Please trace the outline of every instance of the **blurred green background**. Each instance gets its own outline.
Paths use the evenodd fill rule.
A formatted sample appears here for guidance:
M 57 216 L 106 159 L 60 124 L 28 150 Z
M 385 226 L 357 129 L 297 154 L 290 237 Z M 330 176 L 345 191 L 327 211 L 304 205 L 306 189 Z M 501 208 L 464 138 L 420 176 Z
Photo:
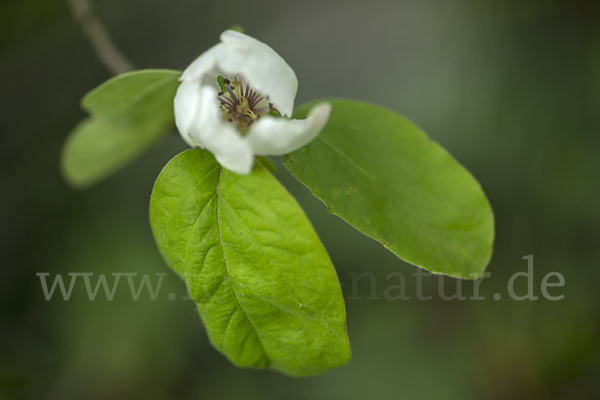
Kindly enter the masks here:
M 596 0 L 480 0 L 294 1 L 112 0 L 96 1 L 97 11 L 117 43 L 138 68 L 183 68 L 205 49 L 217 42 L 219 33 L 235 23 L 243 26 L 247 33 L 270 44 L 294 68 L 300 82 L 297 104 L 320 97 L 347 97 L 383 105 L 410 118 L 447 149 L 479 179 L 494 209 L 497 227 L 496 251 L 480 290 L 483 301 L 443 301 L 438 293 L 439 278 L 426 277 L 423 292 L 434 299 L 420 302 L 416 297 L 415 268 L 398 260 L 385 249 L 333 216 L 279 165 L 277 173 L 305 209 L 331 256 L 343 284 L 353 358 L 348 365 L 314 378 L 293 379 L 274 372 L 237 369 L 211 347 L 192 302 L 181 300 L 186 287 L 164 264 L 155 248 L 146 213 L 153 182 L 164 164 L 186 146 L 172 133 L 134 164 L 90 190 L 80 193 L 65 186 L 58 169 L 61 146 L 67 134 L 84 115 L 78 102 L 86 92 L 110 77 L 70 14 L 65 2 L 57 0 L 0 0 L 0 399 L 596 399 L 600 398 L 600 268 L 600 3 Z M 97 274 L 168 272 L 156 302 L 145 293 L 134 302 L 123 279 L 112 302 L 101 293 L 90 302 L 82 285 L 76 285 L 70 301 L 44 299 L 38 273 L 91 272 Z M 527 269 L 523 256 L 534 254 L 534 286 L 538 301 L 510 300 L 506 288 L 510 275 Z M 549 293 L 566 297 L 558 302 L 541 298 L 540 281 L 548 272 L 561 272 L 567 284 Z M 386 300 L 382 293 L 398 279 L 385 280 L 392 271 L 404 274 L 409 300 Z M 378 300 L 370 299 L 370 278 L 361 278 L 354 289 L 351 275 L 371 272 Z M 447 294 L 455 292 L 456 279 L 443 279 Z M 474 283 L 465 280 L 462 290 L 470 296 Z M 525 292 L 525 280 L 518 278 L 517 293 Z

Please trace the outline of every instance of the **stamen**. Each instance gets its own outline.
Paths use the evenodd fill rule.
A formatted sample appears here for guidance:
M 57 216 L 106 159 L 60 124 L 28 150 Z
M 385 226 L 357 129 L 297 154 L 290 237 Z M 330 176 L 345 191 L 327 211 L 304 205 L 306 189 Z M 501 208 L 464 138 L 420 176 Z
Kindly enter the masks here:
M 237 104 L 238 100 L 239 100 L 235 94 L 234 93 L 230 86 L 228 84 L 227 89 L 231 97 L 232 101 L 234 101 L 234 104 Z
M 266 98 L 267 102 L 270 97 L 261 95 L 259 92 L 251 88 L 249 83 L 244 81 L 240 75 L 234 75 L 233 82 L 221 76 L 218 77 L 217 82 L 221 90 L 217 97 L 220 103 L 220 108 L 224 119 L 231 123 L 235 124 L 235 128 L 243 134 L 247 132 L 249 127 L 256 121 L 260 119 L 262 115 L 268 113 L 275 116 L 280 116 L 279 112 L 274 108 L 272 103 L 268 103 L 268 106 L 262 103 Z
M 237 80 L 233 82 L 234 90 L 235 88 L 235 92 L 237 95 L 239 101 L 240 99 L 240 102 L 243 97 L 243 96 L 240 90 L 240 82 Z
M 235 106 L 231 103 L 227 101 L 222 101 L 221 104 L 225 106 L 231 111 L 233 111 L 235 108 Z
M 271 109 L 268 107 L 262 107 L 260 108 L 255 109 L 252 111 L 256 114 L 261 114 L 261 113 L 269 111 Z
M 251 107 L 255 107 L 260 101 L 264 99 L 264 97 L 263 96 L 259 96 L 258 98 L 254 100 L 251 104 Z
M 232 106 L 236 105 L 235 104 L 234 100 L 228 98 L 224 96 L 220 97 L 219 96 L 219 100 L 223 102 L 225 102 Z

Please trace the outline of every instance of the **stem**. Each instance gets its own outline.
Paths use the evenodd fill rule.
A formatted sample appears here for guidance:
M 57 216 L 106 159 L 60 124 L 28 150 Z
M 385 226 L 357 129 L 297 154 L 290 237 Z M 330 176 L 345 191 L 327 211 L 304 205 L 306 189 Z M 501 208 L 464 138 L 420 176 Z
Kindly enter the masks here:
M 117 47 L 110 36 L 106 28 L 98 18 L 96 17 L 93 6 L 90 0 L 66 0 L 70 7 L 73 18 L 78 25 L 80 25 L 84 33 L 89 39 L 98 58 L 107 69 L 115 75 L 121 74 L 135 69 L 133 64 Z

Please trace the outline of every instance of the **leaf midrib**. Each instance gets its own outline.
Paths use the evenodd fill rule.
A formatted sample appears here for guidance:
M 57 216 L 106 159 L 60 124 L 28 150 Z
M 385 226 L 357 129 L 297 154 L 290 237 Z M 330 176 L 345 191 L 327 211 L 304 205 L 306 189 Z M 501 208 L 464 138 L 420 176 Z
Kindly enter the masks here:
M 380 181 L 370 174 L 366 169 L 362 167 L 341 149 L 319 135 L 316 139 L 319 139 L 329 147 L 336 153 L 347 160 L 350 164 L 367 177 L 371 179 L 392 192 L 396 192 L 392 187 L 384 181 Z M 403 202 L 399 202 L 400 206 L 405 210 L 406 214 L 414 219 L 423 223 L 422 225 L 437 236 L 445 236 L 443 231 L 433 226 L 433 223 L 414 211 Z M 469 257 L 462 248 L 458 252 L 467 260 Z M 343 219 L 347 220 L 343 217 L 332 208 L 332 213 L 339 216 Z M 392 247 L 389 245 L 383 245 L 387 248 Z
M 129 103 L 123 111 L 119 114 L 115 116 L 114 115 L 107 118 L 107 115 L 102 112 L 95 110 L 93 106 L 88 106 L 84 103 L 86 99 L 83 100 L 84 105 L 84 109 L 89 112 L 89 114 L 95 117 L 99 117 L 114 122 L 122 120 L 127 113 L 138 103 L 145 98 L 150 94 L 156 90 L 157 90 L 171 81 L 173 77 L 169 75 L 161 78 L 153 84 L 149 85 L 133 97 Z M 158 70 L 154 72 L 166 72 L 170 70 Z M 90 93 L 91 96 L 94 93 Z
M 219 166 L 219 173 L 216 188 L 216 213 L 219 241 L 223 256 L 223 260 L 226 270 L 226 275 L 235 299 L 245 316 L 252 326 L 255 332 L 263 353 L 267 359 L 269 364 L 272 364 L 270 357 L 266 351 L 258 330 L 243 305 L 240 301 L 233 285 L 231 279 L 238 281 L 231 273 L 228 266 L 224 248 L 221 230 L 221 221 L 219 212 L 220 196 L 220 188 L 223 168 Z

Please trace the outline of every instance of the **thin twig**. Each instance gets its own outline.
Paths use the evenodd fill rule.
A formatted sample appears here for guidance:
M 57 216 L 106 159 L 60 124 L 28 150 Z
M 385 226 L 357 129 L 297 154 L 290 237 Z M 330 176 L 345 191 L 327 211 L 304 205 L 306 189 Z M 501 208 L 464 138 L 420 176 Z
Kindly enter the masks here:
M 106 28 L 96 16 L 92 4 L 89 0 L 66 0 L 70 7 L 74 19 L 81 27 L 83 31 L 90 41 L 98 58 L 110 72 L 116 75 L 136 69 L 133 63 L 120 51 L 112 40 Z

